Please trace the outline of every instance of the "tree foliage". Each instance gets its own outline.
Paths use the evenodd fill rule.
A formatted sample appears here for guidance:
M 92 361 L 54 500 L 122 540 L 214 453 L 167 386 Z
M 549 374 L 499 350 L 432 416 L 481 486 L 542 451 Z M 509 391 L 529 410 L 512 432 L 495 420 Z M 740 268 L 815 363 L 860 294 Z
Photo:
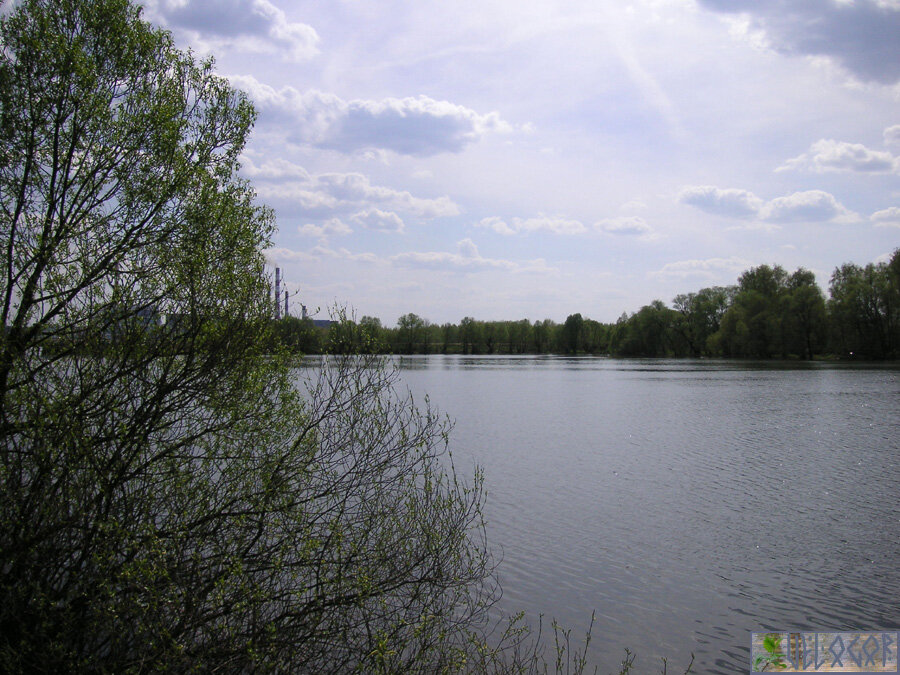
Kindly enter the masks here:
M 169 35 L 147 25 L 129 0 L 24 0 L 0 23 L 0 184 L 3 330 L 0 336 L 0 671 L 19 672 L 206 670 L 345 672 L 349 670 L 429 672 L 460 667 L 491 594 L 491 562 L 483 536 L 480 475 L 462 484 L 445 456 L 447 427 L 439 417 L 396 394 L 395 382 L 373 357 L 336 357 L 299 377 L 271 347 L 273 322 L 262 252 L 275 226 L 271 212 L 255 204 L 253 189 L 235 173 L 255 113 L 247 98 L 214 73 L 213 66 L 175 48 Z M 285 325 L 290 336 L 305 328 Z
M 485 321 L 466 316 L 458 324 L 435 325 L 413 313 L 401 316 L 396 327 L 384 327 L 379 320 L 364 316 L 358 327 L 342 322 L 331 327 L 331 339 L 349 345 L 347 351 L 361 350 L 400 354 L 529 354 L 608 355 L 628 357 L 682 357 L 791 358 L 810 359 L 824 355 L 859 358 L 896 358 L 900 353 L 900 248 L 887 263 L 845 264 L 833 273 L 828 302 L 810 270 L 799 268 L 790 274 L 779 265 L 762 265 L 743 272 L 736 285 L 709 287 L 674 297 L 671 308 L 658 299 L 630 314 L 626 312 L 613 324 L 602 323 L 575 313 L 560 325 L 551 320 Z M 344 339 L 362 327 L 378 340 Z M 283 344 L 298 352 L 297 340 L 285 337 Z M 314 351 L 326 348 L 306 339 L 305 344 Z

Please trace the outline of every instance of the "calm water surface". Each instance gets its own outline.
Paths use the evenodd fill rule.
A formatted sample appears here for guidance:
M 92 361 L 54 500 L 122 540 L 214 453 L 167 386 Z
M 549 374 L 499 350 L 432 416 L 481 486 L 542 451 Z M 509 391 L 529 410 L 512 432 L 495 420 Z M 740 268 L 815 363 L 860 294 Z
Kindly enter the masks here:
M 602 673 L 611 672 L 627 647 L 638 653 L 636 672 L 660 672 L 660 655 L 683 668 L 695 653 L 695 673 L 748 672 L 750 630 L 900 629 L 900 372 L 897 368 L 809 364 L 790 367 L 727 361 L 627 361 L 593 358 L 424 356 L 399 359 L 403 380 L 415 395 L 429 394 L 432 404 L 456 421 L 451 443 L 457 464 L 481 463 L 486 473 L 488 533 L 501 552 L 502 609 L 554 617 L 581 633 L 596 610 L 592 657 Z

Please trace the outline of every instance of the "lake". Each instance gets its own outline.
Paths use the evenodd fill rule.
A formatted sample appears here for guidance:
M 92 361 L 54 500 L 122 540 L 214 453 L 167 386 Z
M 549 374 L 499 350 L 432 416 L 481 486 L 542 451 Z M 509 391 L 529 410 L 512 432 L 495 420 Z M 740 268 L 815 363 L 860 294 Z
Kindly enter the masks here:
M 828 364 L 780 364 L 709 360 L 619 360 L 599 358 L 422 356 L 398 359 L 402 380 L 418 398 L 427 392 L 433 405 L 456 421 L 450 447 L 463 474 L 477 461 L 486 471 L 488 535 L 501 560 L 502 609 L 554 617 L 580 635 L 596 610 L 590 657 L 603 674 L 614 670 L 626 647 L 637 653 L 634 673 L 660 672 L 662 655 L 668 658 L 670 672 L 682 672 L 694 652 L 696 673 L 748 672 L 750 631 L 900 629 L 900 370 L 895 366 Z

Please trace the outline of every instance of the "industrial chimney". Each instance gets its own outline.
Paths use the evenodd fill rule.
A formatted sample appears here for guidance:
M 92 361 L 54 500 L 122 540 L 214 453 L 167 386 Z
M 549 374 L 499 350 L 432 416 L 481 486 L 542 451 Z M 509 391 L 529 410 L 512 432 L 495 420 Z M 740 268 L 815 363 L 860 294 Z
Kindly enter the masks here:
M 281 293 L 280 289 L 281 283 L 281 275 L 280 268 L 276 267 L 275 272 L 275 319 L 281 319 Z

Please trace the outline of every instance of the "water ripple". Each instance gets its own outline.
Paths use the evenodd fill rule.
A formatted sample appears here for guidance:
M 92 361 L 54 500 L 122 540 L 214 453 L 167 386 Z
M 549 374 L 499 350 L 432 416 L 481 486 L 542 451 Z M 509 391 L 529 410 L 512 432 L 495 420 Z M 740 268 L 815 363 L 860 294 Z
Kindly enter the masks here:
M 457 420 L 452 442 L 457 457 L 472 457 L 484 466 L 487 479 L 489 538 L 503 550 L 501 608 L 545 613 L 580 631 L 595 610 L 595 656 L 603 671 L 610 670 L 626 646 L 638 652 L 640 672 L 657 672 L 658 657 L 666 656 L 674 670 L 696 653 L 695 672 L 730 673 L 749 670 L 749 631 L 793 629 L 804 630 L 900 629 L 900 492 L 900 378 L 896 369 L 799 364 L 788 368 L 742 362 L 626 361 L 598 359 L 418 357 L 402 375 L 413 391 L 428 392 L 436 406 Z

